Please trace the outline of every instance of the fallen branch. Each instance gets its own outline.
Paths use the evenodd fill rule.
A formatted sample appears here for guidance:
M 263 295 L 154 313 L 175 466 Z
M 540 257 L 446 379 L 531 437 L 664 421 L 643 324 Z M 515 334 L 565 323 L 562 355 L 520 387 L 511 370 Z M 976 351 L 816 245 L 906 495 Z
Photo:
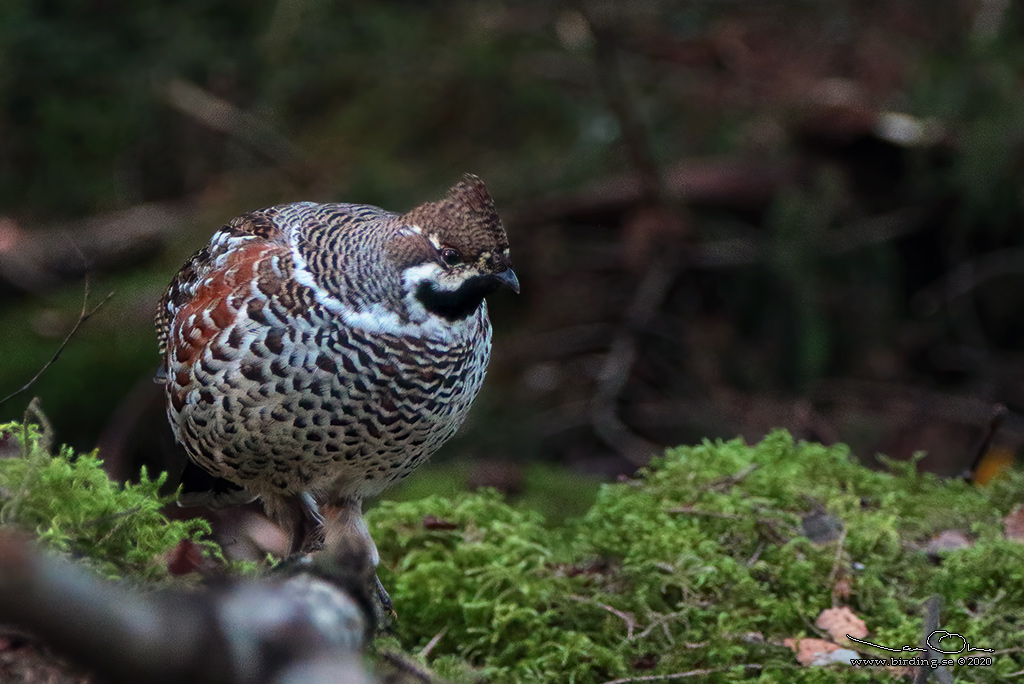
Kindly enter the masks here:
M 652 265 L 637 288 L 627 310 L 626 321 L 614 339 L 599 375 L 598 385 L 591 403 L 591 424 L 597 436 L 637 466 L 645 465 L 653 454 L 660 450 L 657 445 L 637 435 L 626 425 L 618 414 L 617 403 L 627 383 L 637 355 L 636 333 L 647 325 L 657 313 L 676 275 L 676 271 L 664 260 Z
M 172 107 L 211 129 L 228 135 L 265 157 L 296 177 L 295 180 L 303 180 L 302 156 L 296 146 L 262 117 L 244 110 L 225 100 L 184 79 L 174 78 L 154 84 L 154 90 Z
M 360 663 L 360 652 L 374 631 L 370 598 L 375 576 L 364 543 L 346 536 L 332 547 L 259 580 L 235 582 L 227 586 L 197 591 L 167 590 L 145 594 L 99 578 L 66 559 L 39 551 L 25 538 L 11 531 L 0 532 L 0 620 L 31 631 L 43 641 L 94 671 L 102 681 L 171 683 L 185 681 L 201 684 L 260 684 L 274 682 L 320 681 L 373 682 Z
M 189 220 L 193 210 L 188 204 L 171 202 L 141 204 L 118 211 L 99 214 L 80 220 L 28 228 L 9 218 L 0 217 L 0 280 L 21 291 L 40 293 L 90 274 L 112 271 L 138 264 L 157 255 L 168 238 Z

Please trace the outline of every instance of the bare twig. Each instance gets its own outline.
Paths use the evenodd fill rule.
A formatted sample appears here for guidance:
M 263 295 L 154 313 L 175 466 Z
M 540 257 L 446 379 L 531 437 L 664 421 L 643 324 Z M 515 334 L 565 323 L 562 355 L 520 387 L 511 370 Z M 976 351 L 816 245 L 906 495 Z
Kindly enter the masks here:
M 742 481 L 759 467 L 759 464 L 751 463 L 732 475 L 722 477 L 714 480 L 701 487 L 699 491 L 723 491 L 736 484 Z
M 621 619 L 625 623 L 627 630 L 627 640 L 632 640 L 634 631 L 637 626 L 635 615 L 629 612 L 621 611 L 608 605 L 587 597 L 576 595 L 570 595 L 569 598 L 579 602 L 594 605 L 612 614 Z
M 758 544 L 758 545 L 754 553 L 751 557 L 746 563 L 748 567 L 752 567 L 756 563 L 765 547 L 764 541 Z
M 851 252 L 887 243 L 921 230 L 925 225 L 926 207 L 911 207 L 855 221 L 828 231 L 823 241 L 816 247 L 821 254 L 833 257 L 841 256 Z M 717 269 L 747 266 L 764 262 L 771 256 L 771 243 L 766 240 L 732 238 L 698 244 L 688 248 L 686 255 L 688 266 L 710 269 Z
M 725 519 L 746 519 L 750 517 L 746 515 L 734 514 L 712 511 L 708 511 L 695 509 L 689 506 L 677 507 L 666 509 L 667 513 L 692 515 Z
M 636 181 L 625 178 L 614 178 L 596 185 L 583 193 L 531 206 L 519 213 L 518 224 L 533 225 L 564 222 L 567 218 L 624 212 L 644 203 L 641 187 Z M 926 206 L 915 206 L 857 220 L 829 230 L 821 244 L 816 246 L 821 254 L 834 257 L 894 241 L 920 231 L 928 225 L 925 219 L 930 208 Z M 690 267 L 708 269 L 731 269 L 763 263 L 772 256 L 771 240 L 735 237 L 703 242 L 687 246 L 684 254 L 685 262 Z M 709 201 L 707 189 L 693 186 L 691 182 L 673 184 L 672 177 L 701 176 L 699 169 L 691 168 L 697 162 L 688 162 L 670 174 L 665 195 L 668 200 L 683 198 Z M 1024 272 L 1024 252 L 1018 257 L 1008 258 L 991 270 L 982 265 L 978 266 L 986 280 L 1010 272 Z M 936 290 L 941 294 L 941 283 L 916 294 L 915 298 L 931 306 Z M 743 160 L 720 160 L 710 164 L 732 167 L 744 164 Z
M 811 621 L 805 614 L 801 613 L 800 618 L 809 631 L 815 634 L 820 638 L 827 641 L 832 641 L 831 635 L 827 632 L 818 627 L 816 623 Z
M 836 541 L 836 548 L 833 565 L 828 576 L 826 584 L 830 587 L 832 586 L 838 574 L 839 569 L 842 557 L 843 548 L 847 534 L 847 528 L 844 526 L 841 530 L 838 538 Z
M 670 643 L 675 643 L 668 628 L 668 622 L 685 614 L 685 611 L 678 611 L 673 613 L 659 614 L 655 613 L 656 616 L 644 630 L 633 638 L 638 640 L 645 638 L 657 627 L 661 627 L 667 639 Z M 686 644 L 686 648 L 700 648 L 707 645 L 705 642 L 700 644 Z
M 450 627 L 445 626 L 436 634 L 430 640 L 418 654 L 422 658 L 427 658 L 431 652 L 436 646 L 448 631 Z
M 72 338 L 83 324 L 101 308 L 115 294 L 111 291 L 103 300 L 92 309 L 88 309 L 89 289 L 88 276 L 85 281 L 83 301 L 79 318 L 59 346 L 54 354 L 30 380 L 23 386 L 0 400 L 1 405 L 16 396 L 28 390 L 52 364 L 56 362 Z
M 925 616 L 921 642 L 921 648 L 926 650 L 926 659 L 930 660 L 937 659 L 942 660 L 944 655 L 932 648 L 929 642 L 931 634 L 940 628 L 940 612 L 942 601 L 942 597 L 938 595 L 932 595 L 925 603 Z M 934 676 L 938 684 L 953 684 L 954 680 L 951 672 L 945 667 L 932 668 L 925 666 L 915 667 L 914 684 L 923 684 L 928 681 L 929 677 Z
M 417 681 L 426 684 L 434 683 L 438 680 L 431 671 L 416 663 L 403 653 L 389 649 L 385 649 L 377 652 L 380 658 L 406 678 L 399 681 Z
M 115 513 L 101 516 L 82 522 L 81 527 L 88 527 L 97 526 L 109 522 L 119 522 L 125 518 L 132 516 L 141 511 L 142 506 L 135 506 L 129 509 Z
M 761 670 L 765 668 L 763 664 L 748 663 L 725 667 L 700 669 L 677 673 L 654 675 L 649 675 L 634 677 L 629 677 L 606 681 L 602 684 L 630 684 L 640 682 L 650 682 L 675 680 L 706 676 L 729 671 L 739 667 L 755 670 Z M 772 665 L 772 669 L 781 669 L 781 665 Z M 790 669 L 796 667 L 792 665 Z
M 112 515 L 98 517 L 83 523 L 83 527 L 100 524 L 107 521 L 113 521 L 111 528 L 98 540 L 97 544 L 101 545 L 105 543 L 125 525 L 129 519 L 141 510 L 141 506 L 136 506 L 125 511 Z

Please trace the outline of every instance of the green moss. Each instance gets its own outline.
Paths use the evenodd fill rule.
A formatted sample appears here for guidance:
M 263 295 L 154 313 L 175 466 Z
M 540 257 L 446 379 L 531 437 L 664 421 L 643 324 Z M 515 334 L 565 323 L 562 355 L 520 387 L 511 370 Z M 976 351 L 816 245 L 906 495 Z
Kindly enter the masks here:
M 669 450 L 634 481 L 602 486 L 590 511 L 563 526 L 551 527 L 539 513 L 508 505 L 492 492 L 382 504 L 368 516 L 382 556 L 381 578 L 391 590 L 399 616 L 397 631 L 403 647 L 415 653 L 442 632 L 429 657 L 439 672 L 456 680 L 499 682 L 601 682 L 617 678 L 709 670 L 711 681 L 882 681 L 894 676 L 879 668 L 800 668 L 782 639 L 817 635 L 812 626 L 820 611 L 831 606 L 837 580 L 850 587 L 843 601 L 864 619 L 877 642 L 898 646 L 920 642 L 924 601 L 936 593 L 944 598 L 941 628 L 964 635 L 974 645 L 998 650 L 1019 648 L 1020 616 L 1024 610 L 1024 545 L 1002 539 L 1001 518 L 1024 497 L 1024 478 L 1015 475 L 986 489 L 915 473 L 914 464 L 890 464 L 890 472 L 873 471 L 852 462 L 846 448 L 794 442 L 786 432 L 775 432 L 753 447 L 737 440 Z M 841 520 L 845 532 L 840 539 L 817 544 L 803 535 L 801 520 L 810 513 Z M 994 668 L 955 668 L 959 680 L 982 681 L 1024 668 L 1020 650 L 998 656 Z M 972 547 L 946 552 L 941 563 L 930 560 L 924 549 L 930 536 L 956 528 L 975 541 Z M 423 523 L 428 515 L 450 524 Z
M 440 675 L 463 682 L 593 682 L 701 671 L 704 681 L 817 682 L 895 681 L 896 676 L 880 668 L 801 668 L 783 639 L 819 635 L 812 625 L 821 611 L 837 601 L 861 616 L 875 642 L 896 647 L 921 641 L 923 602 L 936 594 L 943 599 L 941 628 L 961 634 L 973 645 L 997 650 L 994 667 L 954 668 L 958 681 L 988 681 L 1024 669 L 1019 639 L 1024 603 L 1024 545 L 1004 538 L 1001 519 L 1024 498 L 1024 476 L 1016 472 L 984 489 L 916 473 L 913 464 L 891 464 L 889 473 L 857 466 L 844 447 L 794 442 L 786 432 L 775 432 L 753 447 L 738 440 L 671 449 L 632 481 L 601 486 L 588 511 L 565 522 L 505 501 L 494 491 L 382 503 L 367 516 L 382 556 L 381 579 L 391 592 L 399 615 L 394 639 L 378 641 L 417 654 L 432 642 L 427 659 Z M 22 449 L 22 456 L 0 459 L 0 518 L 32 531 L 51 547 L 85 558 L 103 574 L 152 580 L 167 577 L 165 554 L 183 539 L 198 541 L 207 530 L 205 521 L 168 521 L 159 511 L 168 500 L 157 495 L 164 476 L 122 486 L 109 482 L 96 453 L 75 455 L 66 447 L 51 456 L 47 436 L 35 428 L 12 423 L 0 426 L 0 443 Z M 962 531 L 974 544 L 943 553 L 940 563 L 924 551 L 929 538 L 950 528 Z M 829 542 L 814 542 L 803 533 L 807 516 L 842 522 L 843 534 Z
M 209 532 L 209 524 L 202 519 L 170 520 L 160 511 L 173 497 L 162 497 L 158 493 L 166 478 L 165 473 L 152 480 L 143 469 L 138 484 L 120 485 L 111 481 L 104 470 L 97 453 L 77 454 L 64 445 L 55 456 L 50 454 L 48 440 L 35 425 L 0 424 L 0 441 L 15 441 L 22 452 L 22 456 L 0 459 L 0 522 L 30 531 L 51 548 L 85 558 L 98 572 L 111 577 L 128 576 L 143 580 L 168 578 L 166 554 L 187 538 L 207 552 L 219 556 L 219 549 L 210 542 L 200 539 Z

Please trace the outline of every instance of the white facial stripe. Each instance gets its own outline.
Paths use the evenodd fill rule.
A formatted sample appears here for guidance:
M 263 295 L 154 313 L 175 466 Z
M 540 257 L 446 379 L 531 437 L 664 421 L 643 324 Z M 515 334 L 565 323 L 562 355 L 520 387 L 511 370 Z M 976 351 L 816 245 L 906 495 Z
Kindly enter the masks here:
M 407 268 L 403 273 L 403 285 L 406 292 L 414 292 L 419 284 L 424 281 L 431 281 L 437 290 L 449 292 L 457 290 L 461 287 L 468 277 L 465 273 L 450 273 L 434 262 L 430 262 Z
M 406 292 L 414 291 L 419 284 L 424 281 L 438 281 L 444 274 L 442 267 L 433 261 L 406 268 L 402 275 L 404 288 Z
M 415 288 L 425 280 L 431 280 L 439 289 L 456 290 L 463 282 L 463 278 L 453 278 L 439 264 L 431 262 L 408 268 L 403 274 L 403 288 L 406 293 L 403 299 L 409 320 L 405 321 L 395 312 L 378 303 L 371 304 L 354 310 L 326 292 L 316 284 L 297 248 L 293 244 L 294 276 L 299 283 L 308 287 L 314 292 L 317 300 L 326 310 L 340 317 L 346 325 L 358 328 L 374 334 L 386 334 L 420 336 L 451 343 L 459 343 L 476 336 L 479 325 L 479 315 L 468 317 L 453 324 L 428 311 L 415 296 Z

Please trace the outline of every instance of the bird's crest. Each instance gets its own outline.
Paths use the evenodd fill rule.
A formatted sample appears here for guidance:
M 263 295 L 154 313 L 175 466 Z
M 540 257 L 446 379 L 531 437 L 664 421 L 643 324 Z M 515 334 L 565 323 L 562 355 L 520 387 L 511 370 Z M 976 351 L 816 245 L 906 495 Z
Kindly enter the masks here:
M 495 208 L 494 202 L 483 181 L 475 175 L 465 174 L 461 182 L 450 188 L 445 198 L 438 201 L 426 203 L 417 207 L 402 217 L 406 224 L 417 226 L 428 236 L 435 236 L 443 244 L 458 250 L 467 261 L 476 261 L 482 254 L 499 255 L 507 252 L 509 246 L 506 233 Z

